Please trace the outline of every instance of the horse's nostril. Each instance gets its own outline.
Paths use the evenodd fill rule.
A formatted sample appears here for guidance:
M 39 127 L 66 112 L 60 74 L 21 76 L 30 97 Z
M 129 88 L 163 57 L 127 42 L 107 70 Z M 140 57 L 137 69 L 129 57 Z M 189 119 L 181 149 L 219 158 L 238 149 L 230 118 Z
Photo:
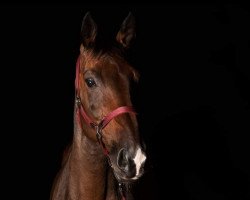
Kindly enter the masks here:
M 127 157 L 126 152 L 124 148 L 123 148 L 119 151 L 117 159 L 117 164 L 119 168 L 125 171 L 129 170 L 125 168 L 128 168 L 128 155 Z
M 125 172 L 127 178 L 135 176 L 136 172 L 136 167 L 134 162 L 128 151 L 127 151 L 123 148 L 119 151 L 117 159 L 117 164 L 120 170 L 123 170 L 121 171 Z

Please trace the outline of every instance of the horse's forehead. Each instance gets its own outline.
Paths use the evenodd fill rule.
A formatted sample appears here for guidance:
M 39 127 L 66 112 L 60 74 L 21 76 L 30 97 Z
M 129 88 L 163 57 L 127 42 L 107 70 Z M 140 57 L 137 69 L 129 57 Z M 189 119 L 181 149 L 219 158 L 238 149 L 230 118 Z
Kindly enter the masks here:
M 108 55 L 107 56 L 93 57 L 90 59 L 86 59 L 86 67 L 90 70 L 99 70 L 104 71 L 106 70 L 110 72 L 110 71 L 114 71 L 114 72 L 121 67 L 124 68 L 123 66 L 124 64 L 121 60 L 115 57 L 112 57 Z

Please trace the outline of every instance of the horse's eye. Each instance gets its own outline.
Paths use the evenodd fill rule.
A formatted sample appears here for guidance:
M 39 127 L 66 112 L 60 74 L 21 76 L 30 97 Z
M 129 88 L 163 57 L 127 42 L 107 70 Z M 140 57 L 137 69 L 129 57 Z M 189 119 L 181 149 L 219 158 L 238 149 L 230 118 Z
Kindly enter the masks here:
M 89 78 L 85 79 L 85 81 L 88 87 L 92 87 L 96 85 L 96 84 L 93 78 Z

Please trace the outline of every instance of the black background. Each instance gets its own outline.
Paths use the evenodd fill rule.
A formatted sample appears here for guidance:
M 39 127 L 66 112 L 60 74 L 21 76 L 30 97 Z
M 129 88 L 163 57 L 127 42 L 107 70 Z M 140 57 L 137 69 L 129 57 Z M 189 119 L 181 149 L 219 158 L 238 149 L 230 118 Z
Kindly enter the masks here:
M 140 129 L 147 146 L 148 159 L 145 174 L 134 187 L 136 199 L 198 199 L 250 199 L 249 131 L 250 69 L 249 49 L 250 41 L 250 8 L 243 4 L 83 4 L 17 4 L 0 5 L 1 43 L 1 107 L 3 117 L 2 146 L 2 156 L 6 161 L 4 165 L 10 172 L 3 171 L 3 175 L 13 175 L 3 181 L 5 186 L 10 186 L 13 190 L 7 194 L 9 198 L 25 196 L 25 199 L 48 199 L 53 180 L 59 168 L 63 150 L 72 138 L 73 128 L 74 81 L 75 73 L 75 62 L 79 52 L 80 33 L 81 21 L 86 12 L 90 11 L 99 28 L 107 38 L 114 38 L 122 22 L 130 10 L 137 20 L 137 40 L 128 53 L 130 62 L 141 74 L 140 81 L 134 86 L 132 99 L 137 110 Z

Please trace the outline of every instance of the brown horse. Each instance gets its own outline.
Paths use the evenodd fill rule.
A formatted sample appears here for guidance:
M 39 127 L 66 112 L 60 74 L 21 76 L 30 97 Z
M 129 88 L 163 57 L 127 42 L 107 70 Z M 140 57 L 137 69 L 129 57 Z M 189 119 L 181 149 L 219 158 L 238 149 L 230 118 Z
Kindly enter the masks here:
M 135 113 L 132 107 L 130 96 L 130 79 L 138 79 L 138 73 L 125 61 L 123 54 L 124 50 L 128 48 L 135 37 L 135 21 L 133 16 L 129 14 L 122 24 L 112 48 L 100 48 L 98 41 L 97 26 L 88 12 L 83 19 L 81 34 L 82 38 L 80 49 L 80 54 L 77 61 L 76 68 L 76 91 L 74 115 L 74 133 L 72 143 L 65 153 L 60 171 L 55 179 L 51 194 L 51 200 L 104 200 L 133 199 L 128 186 L 142 175 L 146 156 L 142 149 L 142 146 L 138 131 L 138 126 Z

